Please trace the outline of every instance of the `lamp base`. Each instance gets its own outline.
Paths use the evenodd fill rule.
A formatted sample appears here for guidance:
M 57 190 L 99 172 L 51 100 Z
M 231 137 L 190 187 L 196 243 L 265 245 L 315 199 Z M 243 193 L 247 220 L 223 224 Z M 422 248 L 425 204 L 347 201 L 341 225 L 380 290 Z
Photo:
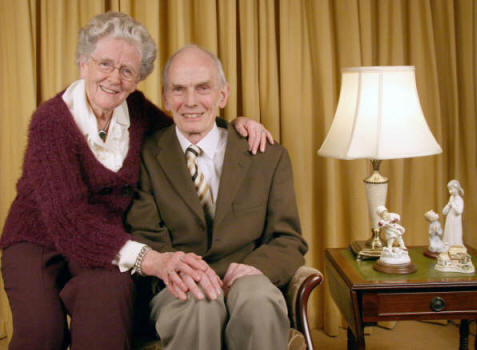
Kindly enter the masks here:
M 380 257 L 382 251 L 382 247 L 374 247 L 374 248 L 369 245 L 369 240 L 367 241 L 352 241 L 350 245 L 350 248 L 352 251 L 356 256 L 356 260 L 377 259 Z
M 381 239 L 379 235 L 380 232 L 379 229 L 372 228 L 374 229 L 370 230 L 372 231 L 372 236 L 366 242 L 366 246 L 374 250 L 381 250 L 383 246 L 382 240 Z
M 373 228 L 371 230 L 372 236 L 366 241 L 351 241 L 350 248 L 355 255 L 357 260 L 368 259 L 376 259 L 380 257 L 382 251 L 383 243 L 380 237 L 380 230 Z

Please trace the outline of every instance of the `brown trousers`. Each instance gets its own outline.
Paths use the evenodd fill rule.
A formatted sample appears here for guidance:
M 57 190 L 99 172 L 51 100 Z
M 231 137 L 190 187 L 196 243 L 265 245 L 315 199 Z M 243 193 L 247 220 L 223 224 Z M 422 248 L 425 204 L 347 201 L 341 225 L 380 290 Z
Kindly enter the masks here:
M 71 350 L 81 350 L 130 349 L 135 289 L 129 272 L 120 273 L 118 269 L 84 268 L 73 262 L 67 260 L 57 252 L 31 243 L 17 243 L 5 249 L 2 256 L 2 272 L 5 286 L 13 316 L 13 336 L 9 345 L 9 350 L 48 350 L 64 350 L 71 344 Z M 71 316 L 70 330 L 68 328 L 66 318 L 67 313 Z

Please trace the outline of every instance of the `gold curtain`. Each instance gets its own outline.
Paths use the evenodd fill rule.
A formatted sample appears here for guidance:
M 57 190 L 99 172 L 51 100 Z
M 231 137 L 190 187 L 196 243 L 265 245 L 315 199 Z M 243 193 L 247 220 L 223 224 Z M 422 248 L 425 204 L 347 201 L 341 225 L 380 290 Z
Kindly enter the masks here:
M 352 239 L 365 239 L 370 235 L 363 180 L 369 173 L 369 166 L 366 160 L 343 161 L 320 158 L 316 153 L 332 121 L 340 87 L 340 71 L 342 67 L 369 65 L 414 65 L 421 102 L 428 124 L 443 149 L 443 154 L 436 156 L 383 162 L 382 173 L 390 178 L 388 208 L 401 214 L 403 225 L 408 229 L 404 239 L 408 245 L 427 245 L 427 226 L 422 214 L 431 208 L 440 212 L 447 200 L 446 182 L 453 178 L 459 179 L 465 189 L 464 242 L 477 248 L 477 189 L 476 128 L 477 6 L 473 0 L 144 0 L 16 0 L 0 0 L 0 187 L 0 226 L 2 226 L 15 193 L 15 184 L 20 174 L 28 124 L 31 114 L 38 104 L 62 90 L 79 75 L 73 59 L 77 32 L 93 15 L 109 10 L 118 10 L 128 13 L 146 26 L 158 44 L 159 53 L 155 71 L 139 87 L 152 101 L 160 105 L 160 70 L 172 52 L 186 43 L 196 43 L 220 55 L 233 92 L 224 114 L 228 120 L 239 114 L 260 120 L 289 151 L 293 162 L 297 196 L 304 234 L 310 245 L 307 263 L 323 270 L 323 250 L 329 247 L 346 247 Z M 325 285 L 313 296 L 310 314 L 313 328 L 324 328 L 330 335 L 336 334 L 341 321 L 338 311 L 330 299 Z M 7 299 L 3 293 L 0 299 L 1 314 L 9 336 L 12 331 Z

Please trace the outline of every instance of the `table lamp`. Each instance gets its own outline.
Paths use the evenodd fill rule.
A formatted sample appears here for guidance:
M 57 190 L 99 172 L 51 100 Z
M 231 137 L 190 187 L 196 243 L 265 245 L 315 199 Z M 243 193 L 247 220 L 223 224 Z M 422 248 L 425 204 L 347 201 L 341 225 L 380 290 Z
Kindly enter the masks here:
M 388 179 L 379 173 L 381 160 L 425 156 L 441 153 L 442 149 L 433 136 L 425 120 L 419 100 L 415 78 L 415 66 L 368 66 L 342 69 L 342 84 L 336 112 L 330 129 L 318 153 L 321 156 L 347 160 L 352 159 L 366 158 L 371 161 L 373 172 L 368 178 L 364 179 L 368 206 L 368 211 L 372 226 L 372 237 L 367 241 L 355 241 L 351 243 L 351 248 L 359 258 L 378 258 L 383 247 L 379 235 L 378 216 L 375 209 L 381 205 L 385 205 Z

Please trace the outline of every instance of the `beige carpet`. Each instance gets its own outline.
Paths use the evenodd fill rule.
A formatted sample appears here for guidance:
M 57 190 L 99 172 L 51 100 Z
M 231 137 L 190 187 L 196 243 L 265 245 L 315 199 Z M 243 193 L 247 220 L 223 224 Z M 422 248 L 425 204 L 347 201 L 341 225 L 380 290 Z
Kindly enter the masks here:
M 366 350 L 414 350 L 419 349 L 446 350 L 459 349 L 459 329 L 457 323 L 450 322 L 445 325 L 428 322 L 401 321 L 391 330 L 378 327 L 371 327 L 370 334 L 366 335 L 365 339 L 366 345 Z M 338 337 L 329 337 L 321 330 L 317 330 L 311 331 L 315 346 L 317 350 L 347 350 L 347 334 L 346 329 L 340 329 Z M 469 348 L 474 349 L 475 333 L 475 324 L 471 324 L 471 329 L 469 339 Z

